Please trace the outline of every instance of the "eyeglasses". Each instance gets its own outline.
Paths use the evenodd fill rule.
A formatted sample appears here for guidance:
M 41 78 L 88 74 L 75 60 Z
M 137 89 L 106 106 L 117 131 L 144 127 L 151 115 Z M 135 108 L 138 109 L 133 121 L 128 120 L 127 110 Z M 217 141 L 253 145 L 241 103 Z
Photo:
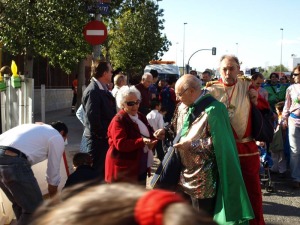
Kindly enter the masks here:
M 177 95 L 180 97 L 189 89 L 187 88 L 185 89 L 180 93 Z
M 139 100 L 135 101 L 132 101 L 124 102 L 128 105 L 126 106 L 130 106 L 139 105 L 141 101 Z
M 292 76 L 299 76 L 300 74 L 298 73 L 293 73 Z

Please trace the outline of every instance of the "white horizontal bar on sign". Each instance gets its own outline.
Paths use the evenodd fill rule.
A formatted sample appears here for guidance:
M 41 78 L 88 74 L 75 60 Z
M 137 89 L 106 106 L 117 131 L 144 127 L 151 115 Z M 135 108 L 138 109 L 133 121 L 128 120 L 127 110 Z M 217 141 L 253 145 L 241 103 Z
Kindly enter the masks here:
M 104 34 L 104 30 L 87 30 L 86 33 L 86 35 L 97 36 L 103 36 Z

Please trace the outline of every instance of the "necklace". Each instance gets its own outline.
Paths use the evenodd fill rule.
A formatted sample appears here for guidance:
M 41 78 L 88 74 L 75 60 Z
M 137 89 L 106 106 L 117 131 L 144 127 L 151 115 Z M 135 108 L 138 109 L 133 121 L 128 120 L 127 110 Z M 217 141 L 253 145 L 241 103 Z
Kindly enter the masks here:
M 235 106 L 233 105 L 231 105 L 231 101 L 234 91 L 235 91 L 236 83 L 235 83 L 233 87 L 233 90 L 231 92 L 230 97 L 229 94 L 226 89 L 224 85 L 223 87 L 227 97 L 227 108 L 230 109 L 235 109 Z

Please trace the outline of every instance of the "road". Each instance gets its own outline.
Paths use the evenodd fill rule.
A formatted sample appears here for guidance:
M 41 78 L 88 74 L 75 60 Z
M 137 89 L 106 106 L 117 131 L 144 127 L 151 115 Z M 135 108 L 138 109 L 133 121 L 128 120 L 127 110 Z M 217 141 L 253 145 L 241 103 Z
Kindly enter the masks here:
M 275 192 L 270 193 L 263 189 L 263 201 L 264 217 L 267 225 L 300 225 L 300 189 L 293 189 L 291 186 L 291 179 L 287 178 L 280 178 L 276 175 L 272 175 L 271 179 L 275 186 Z M 68 125 L 69 129 L 68 141 L 69 143 L 66 147 L 67 154 L 69 163 L 69 168 L 71 168 L 72 157 L 79 149 L 79 147 L 83 130 L 83 126 L 76 117 L 75 115 L 70 113 L 70 109 L 66 109 L 53 112 L 46 113 L 46 122 L 60 120 L 64 122 Z M 156 158 L 156 163 L 152 171 L 154 171 L 157 165 L 158 161 Z M 35 122 L 39 120 L 38 114 L 35 118 Z

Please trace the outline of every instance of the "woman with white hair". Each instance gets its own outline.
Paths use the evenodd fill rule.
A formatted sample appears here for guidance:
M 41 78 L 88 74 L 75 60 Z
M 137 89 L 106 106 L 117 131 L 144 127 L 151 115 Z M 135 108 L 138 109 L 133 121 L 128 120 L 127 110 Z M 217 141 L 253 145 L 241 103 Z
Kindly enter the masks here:
M 150 166 L 151 162 L 147 163 L 148 159 L 148 154 L 152 153 L 152 149 L 157 141 L 153 137 L 153 131 L 146 118 L 144 115 L 138 112 L 139 105 L 141 101 L 141 93 L 133 86 L 122 86 L 118 92 L 116 99 L 118 107 L 121 109 L 112 120 L 108 129 L 109 146 L 110 146 L 106 156 L 105 169 L 105 181 L 109 183 L 122 181 L 129 182 L 134 182 L 146 184 L 147 171 Z

